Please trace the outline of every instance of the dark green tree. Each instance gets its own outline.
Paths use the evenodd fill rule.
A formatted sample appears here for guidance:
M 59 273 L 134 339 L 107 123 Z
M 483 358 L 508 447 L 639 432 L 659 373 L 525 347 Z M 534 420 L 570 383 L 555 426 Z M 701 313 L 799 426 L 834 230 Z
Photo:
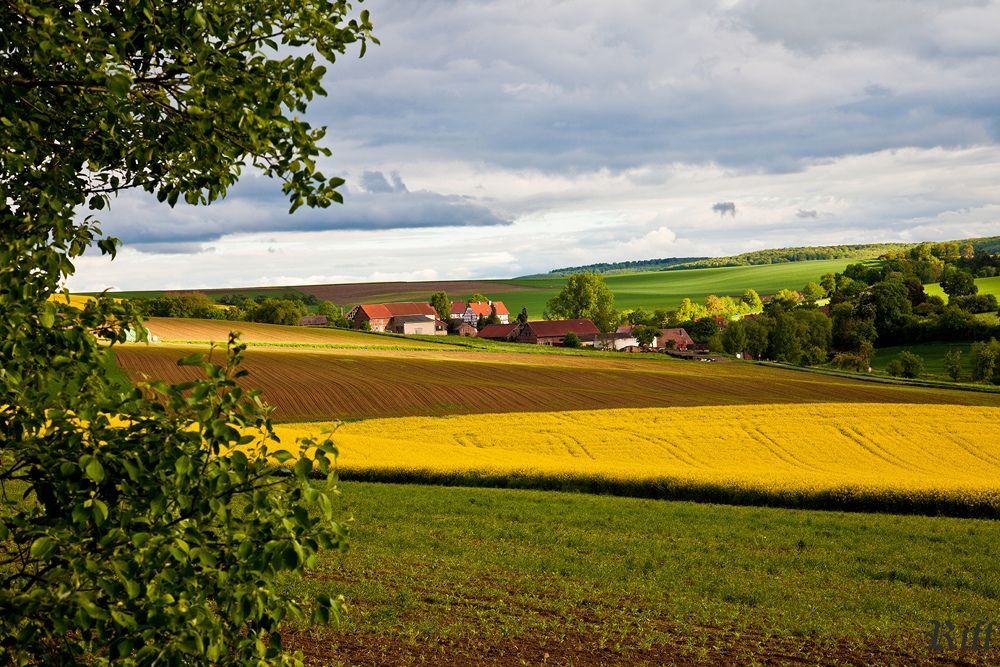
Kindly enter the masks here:
M 702 344 L 706 344 L 710 338 L 719 332 L 718 322 L 712 317 L 704 317 L 694 322 L 687 330 L 692 339 L 697 343 Z
M 745 325 L 742 321 L 734 321 L 722 332 L 722 343 L 726 353 L 733 355 L 744 352 L 747 344 L 747 333 Z
M 956 382 L 961 378 L 962 372 L 961 356 L 962 352 L 961 350 L 950 350 L 944 354 L 944 366 L 949 376 Z
M 745 350 L 752 358 L 757 359 L 765 358 L 769 345 L 770 334 L 774 327 L 775 323 L 773 318 L 761 315 L 753 318 L 748 318 L 744 320 L 744 325 L 746 329 L 746 339 Z
M 268 409 L 237 386 L 243 348 L 231 339 L 227 361 L 216 365 L 193 356 L 180 362 L 200 369 L 206 379 L 173 387 L 155 382 L 126 396 L 106 378 L 111 343 L 123 342 L 127 328 L 142 326 L 134 307 L 103 299 L 80 310 L 54 298 L 74 270 L 73 261 L 93 245 L 114 257 L 118 243 L 101 237 L 96 220 L 80 210 L 101 211 L 123 190 L 142 189 L 169 203 L 207 204 L 223 196 L 245 169 L 255 168 L 280 181 L 292 208 L 338 203 L 340 179 L 325 177 L 316 167 L 323 132 L 300 120 L 308 101 L 321 94 L 324 71 L 314 52 L 331 61 L 352 43 L 370 38 L 367 12 L 352 20 L 347 2 L 296 0 L 284 3 L 224 0 L 216 3 L 57 3 L 40 0 L 12 0 L 0 4 L 0 307 L 0 563 L 0 663 L 22 665 L 291 665 L 297 660 L 282 649 L 281 622 L 310 617 L 325 622 L 340 604 L 323 595 L 307 606 L 277 590 L 279 576 L 300 576 L 323 548 L 343 548 L 345 531 L 334 521 L 326 484 L 310 481 L 311 471 L 331 472 L 333 444 L 305 441 L 296 460 L 272 443 Z
M 275 299 L 265 299 L 254 311 L 252 321 L 263 323 L 285 325 L 295 325 L 307 311 L 306 307 L 300 302 Z
M 923 359 L 911 351 L 907 350 L 903 350 L 897 357 L 901 368 L 900 376 L 907 378 L 917 378 L 923 371 Z
M 827 291 L 818 283 L 810 281 L 804 286 L 802 293 L 803 300 L 809 305 L 814 305 L 819 300 L 827 296 Z
M 980 341 L 973 343 L 971 350 L 971 373 L 974 380 L 978 382 L 993 383 L 1000 379 L 998 372 L 998 361 L 1000 361 L 1000 343 L 994 337 L 987 342 Z
M 523 307 L 521 313 L 517 317 L 517 322 L 520 324 L 524 324 L 528 322 L 528 313 L 526 307 Z
M 582 344 L 581 340 L 577 334 L 571 331 L 564 336 L 563 341 L 563 347 L 570 348 L 580 348 Z
M 943 290 L 950 298 L 972 295 L 978 293 L 978 287 L 975 283 L 975 279 L 973 275 L 966 271 L 953 269 L 949 269 L 942 273 L 940 283 Z
M 601 275 L 593 273 L 579 273 L 569 276 L 566 285 L 557 296 L 549 300 L 543 316 L 547 319 L 590 319 L 603 332 L 609 331 L 617 326 L 619 316 L 614 307 L 614 296 Z
M 430 305 L 433 307 L 437 314 L 438 318 L 445 322 L 449 322 L 451 315 L 451 303 L 444 291 L 434 292 L 430 298 Z
M 875 284 L 860 295 L 855 310 L 855 314 L 858 318 L 872 321 L 879 336 L 891 340 L 910 319 L 912 312 L 912 307 L 909 297 L 909 292 L 901 280 L 886 280 Z
M 644 348 L 650 347 L 656 338 L 662 335 L 662 330 L 652 326 L 642 325 L 635 325 L 632 330 L 632 334 L 640 346 Z
M 787 313 L 781 313 L 775 319 L 775 326 L 770 338 L 770 357 L 776 361 L 792 364 L 798 364 L 802 356 L 802 347 L 799 336 L 799 325 L 795 318 Z

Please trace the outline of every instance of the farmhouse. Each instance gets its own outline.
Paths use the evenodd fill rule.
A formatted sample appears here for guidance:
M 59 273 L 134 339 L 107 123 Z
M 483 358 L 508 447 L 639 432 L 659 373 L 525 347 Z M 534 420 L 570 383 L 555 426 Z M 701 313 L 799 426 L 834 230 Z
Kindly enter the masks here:
M 570 332 L 577 334 L 584 346 L 593 346 L 601 333 L 590 319 L 574 319 L 570 320 L 532 321 L 518 326 L 517 331 L 511 332 L 512 342 L 561 346 L 566 335 Z
M 673 341 L 673 349 L 680 351 L 687 350 L 693 348 L 694 342 L 684 328 L 675 328 L 673 329 L 664 329 L 660 339 L 661 346 L 669 346 L 668 341 Z
M 402 334 L 435 335 L 441 334 L 447 335 L 447 325 L 439 320 L 433 319 L 429 319 L 422 315 L 399 315 L 391 318 L 385 330 L 392 333 Z
M 517 324 L 494 324 L 485 326 L 482 330 L 478 332 L 478 337 L 490 340 L 505 341 L 513 340 L 511 334 L 520 326 Z
M 395 317 L 420 316 L 424 319 L 433 322 L 437 319 L 437 312 L 426 302 L 399 302 L 401 303 L 377 304 L 363 304 L 355 307 L 348 313 L 347 318 L 351 320 L 355 329 L 361 329 L 367 321 L 372 331 L 385 332 L 390 324 L 390 320 Z
M 450 318 L 453 320 L 461 320 L 472 325 L 477 325 L 480 317 L 490 317 L 495 306 L 496 312 L 501 324 L 509 324 L 509 313 L 502 301 L 473 302 L 467 305 L 463 302 L 454 300 L 451 304 Z
M 477 337 L 478 333 L 477 327 L 473 325 L 466 322 L 462 322 L 455 330 L 455 333 L 460 336 Z
M 311 316 L 307 315 L 300 318 L 298 325 L 301 326 L 328 326 L 328 318 L 324 315 L 317 315 Z
M 627 349 L 631 347 L 641 347 L 633 332 L 635 325 L 624 325 L 617 328 L 614 333 L 601 336 L 595 344 L 595 346 L 605 349 L 613 349 L 617 351 L 632 351 Z M 659 338 L 655 336 L 650 346 L 655 349 L 659 347 Z

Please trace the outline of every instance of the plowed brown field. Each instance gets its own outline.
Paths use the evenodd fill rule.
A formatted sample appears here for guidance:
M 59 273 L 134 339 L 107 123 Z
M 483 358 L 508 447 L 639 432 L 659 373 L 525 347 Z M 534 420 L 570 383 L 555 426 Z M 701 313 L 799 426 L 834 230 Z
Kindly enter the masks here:
M 445 291 L 451 297 L 457 299 L 480 293 L 489 296 L 501 292 L 539 291 L 537 288 L 490 281 L 431 281 L 426 282 L 397 282 L 296 286 L 295 289 L 303 293 L 313 295 L 320 299 L 331 301 L 339 305 L 344 304 L 405 301 L 427 301 L 434 292 Z
M 874 403 L 938 403 L 1000 406 L 1000 395 L 876 384 L 851 379 L 742 364 L 702 364 L 664 359 L 626 359 L 456 352 L 320 350 L 252 348 L 246 352 L 247 387 L 262 388 L 267 401 L 278 408 L 273 416 L 280 421 L 298 421 L 403 416 L 573 410 L 580 409 L 829 402 Z M 119 363 L 134 381 L 142 375 L 176 382 L 197 378 L 197 370 L 175 366 L 176 359 L 202 349 L 189 346 L 127 346 L 116 348 Z
M 147 318 L 143 324 L 161 341 L 209 341 L 224 342 L 228 340 L 229 332 L 235 330 L 242 332 L 241 341 L 251 343 L 279 343 L 392 347 L 421 348 L 434 348 L 435 344 L 398 337 L 393 337 L 352 330 L 273 325 L 259 323 L 177 318 Z

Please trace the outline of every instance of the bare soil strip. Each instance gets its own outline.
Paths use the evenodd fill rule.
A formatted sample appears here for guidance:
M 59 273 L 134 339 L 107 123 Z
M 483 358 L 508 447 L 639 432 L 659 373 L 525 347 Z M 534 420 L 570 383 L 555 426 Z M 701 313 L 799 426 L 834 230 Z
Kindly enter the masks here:
M 405 301 L 414 300 L 427 301 L 434 292 L 444 291 L 452 298 L 460 298 L 470 296 L 475 293 L 481 293 L 489 297 L 492 293 L 505 292 L 538 291 L 538 288 L 505 283 L 479 280 L 474 281 L 395 282 L 298 286 L 293 288 L 303 293 L 313 295 L 320 299 L 332 301 L 338 305 L 377 301 Z
M 629 407 L 656 407 L 826 402 L 931 403 L 1000 406 L 1000 395 L 872 384 L 850 379 L 741 364 L 705 364 L 656 358 L 651 360 L 534 355 L 392 350 L 334 350 L 251 348 L 246 352 L 244 387 L 264 389 L 267 402 L 278 407 L 273 417 L 281 422 L 402 416 L 549 411 Z M 133 381 L 145 377 L 177 382 L 197 378 L 196 369 L 176 366 L 176 360 L 205 347 L 132 345 L 115 348 L 119 363 Z

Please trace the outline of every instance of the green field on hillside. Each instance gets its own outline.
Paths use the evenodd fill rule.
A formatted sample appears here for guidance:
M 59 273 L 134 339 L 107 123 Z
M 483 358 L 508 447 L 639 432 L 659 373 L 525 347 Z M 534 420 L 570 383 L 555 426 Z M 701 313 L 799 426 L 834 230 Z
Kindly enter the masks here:
M 942 655 L 924 651 L 931 619 L 950 619 L 957 625 L 995 619 L 1000 577 L 992 555 L 1000 534 L 1000 523 L 994 521 L 735 507 L 520 490 L 445 488 L 347 482 L 342 485 L 342 516 L 353 516 L 350 553 L 323 555 L 317 572 L 286 585 L 298 593 L 344 595 L 350 612 L 340 630 L 289 631 L 285 644 L 304 650 L 318 664 L 398 664 L 390 656 L 407 655 L 413 664 L 505 665 L 692 664 L 845 664 L 914 665 L 937 664 Z
M 979 290 L 978 294 L 992 294 L 1000 299 L 1000 276 L 989 278 L 979 278 L 974 281 Z M 949 297 L 944 292 L 939 283 L 932 283 L 924 285 L 925 292 L 928 296 L 933 295 L 939 296 L 947 302 Z
M 908 350 L 919 356 L 923 359 L 923 375 L 935 376 L 939 379 L 946 380 L 950 379 L 944 366 L 944 355 L 951 350 L 961 350 L 961 359 L 964 374 L 970 373 L 971 354 L 970 353 L 972 342 L 933 342 L 917 344 L 882 348 L 877 348 L 870 364 L 874 370 L 884 370 L 886 365 L 898 356 L 901 351 Z
M 841 259 L 795 262 L 767 265 L 676 270 L 605 276 L 605 280 L 615 295 L 615 306 L 620 309 L 643 307 L 651 309 L 675 309 L 685 296 L 700 302 L 709 294 L 739 296 L 748 288 L 754 288 L 760 295 L 772 294 L 782 289 L 801 290 L 808 281 L 818 282 L 821 276 L 828 272 L 841 272 L 849 264 L 858 260 Z M 565 283 L 565 278 L 522 278 L 506 281 L 514 284 L 545 289 L 537 292 L 496 293 L 487 296 L 503 301 L 512 313 L 520 311 L 522 306 L 526 306 L 532 319 L 539 319 L 547 301 L 555 296 Z

